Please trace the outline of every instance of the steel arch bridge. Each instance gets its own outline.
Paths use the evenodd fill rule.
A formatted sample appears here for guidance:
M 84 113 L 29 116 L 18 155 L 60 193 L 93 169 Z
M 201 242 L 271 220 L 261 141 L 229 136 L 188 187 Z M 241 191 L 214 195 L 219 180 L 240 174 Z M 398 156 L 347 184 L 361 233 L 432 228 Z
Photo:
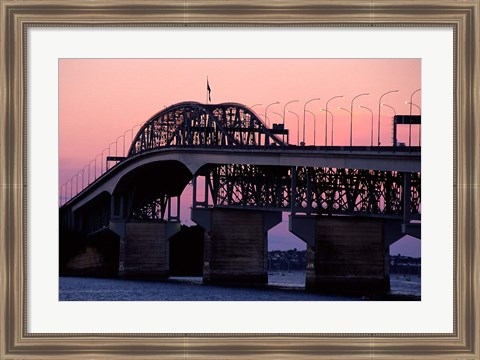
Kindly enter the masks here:
M 119 162 L 67 202 L 61 209 L 75 209 L 77 200 L 86 203 L 78 213 L 83 217 L 82 226 L 90 233 L 106 228 L 113 215 L 135 220 L 163 220 L 178 219 L 179 215 L 172 217 L 169 209 L 175 197 L 178 201 L 183 188 L 191 181 L 197 189 L 197 180 L 203 178 L 204 190 L 203 200 L 193 197 L 193 208 L 224 207 L 323 215 L 346 215 L 401 219 L 407 222 L 411 219 L 421 219 L 421 178 L 419 165 L 401 169 L 401 161 L 418 161 L 420 148 L 394 148 L 376 149 L 332 147 L 300 147 L 288 145 L 280 139 L 289 132 L 284 127 L 269 129 L 253 110 L 239 103 L 205 104 L 194 102 L 183 102 L 167 107 L 154 115 L 141 126 L 133 139 L 126 157 L 111 159 Z M 137 181 L 136 188 L 119 190 L 116 186 L 89 200 L 82 201 L 81 197 L 96 187 L 101 189 L 120 172 L 129 167 L 130 183 Z M 166 176 L 168 164 L 165 151 L 181 155 L 176 178 Z M 131 164 L 139 163 L 152 156 L 162 163 L 161 170 L 153 163 L 149 170 L 137 174 Z M 395 165 L 376 162 L 383 159 L 389 161 L 393 155 L 401 159 Z M 188 167 L 194 157 L 200 165 L 194 168 Z M 369 161 L 357 160 L 367 154 Z M 130 205 L 120 210 L 120 202 Z M 211 160 L 219 154 L 221 160 Z
M 183 102 L 168 107 L 159 112 L 149 119 L 139 130 L 133 141 L 127 156 L 132 156 L 142 152 L 166 146 L 253 146 L 286 145 L 275 134 L 289 134 L 283 130 L 275 131 L 267 128 L 257 114 L 247 107 L 239 103 L 202 104 L 195 102 Z

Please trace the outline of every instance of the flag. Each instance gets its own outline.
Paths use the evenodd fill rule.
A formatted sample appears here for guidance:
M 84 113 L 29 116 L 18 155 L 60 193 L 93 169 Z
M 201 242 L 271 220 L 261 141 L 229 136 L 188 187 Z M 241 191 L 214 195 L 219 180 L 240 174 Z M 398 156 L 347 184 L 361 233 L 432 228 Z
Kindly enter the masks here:
M 208 79 L 208 76 L 207 78 L 207 88 L 208 96 L 208 100 L 211 101 L 211 95 L 210 97 L 211 90 Z

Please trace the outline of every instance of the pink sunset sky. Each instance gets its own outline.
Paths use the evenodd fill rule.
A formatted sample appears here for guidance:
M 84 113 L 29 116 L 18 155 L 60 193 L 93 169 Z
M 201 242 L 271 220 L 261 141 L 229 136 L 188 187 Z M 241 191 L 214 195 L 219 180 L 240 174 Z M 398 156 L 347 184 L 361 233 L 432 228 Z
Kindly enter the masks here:
M 421 59 L 60 59 L 59 64 L 59 182 L 60 186 L 68 181 L 110 146 L 110 155 L 123 155 L 123 137 L 125 133 L 127 150 L 131 139 L 130 129 L 144 122 L 166 106 L 185 101 L 206 102 L 206 81 L 208 75 L 212 103 L 234 102 L 252 106 L 254 111 L 263 119 L 266 105 L 279 101 L 278 105 L 268 107 L 269 122 L 281 123 L 284 105 L 291 100 L 300 100 L 287 106 L 286 126 L 290 131 L 290 144 L 296 144 L 303 139 L 304 104 L 315 97 L 320 99 L 308 103 L 306 110 L 314 112 L 316 124 L 315 141 L 318 146 L 325 143 L 325 106 L 328 99 L 338 95 L 344 96 L 330 101 L 328 109 L 333 115 L 334 145 L 348 145 L 350 140 L 350 114 L 339 107 L 350 110 L 351 100 L 362 92 L 370 94 L 356 98 L 353 109 L 353 145 L 371 145 L 371 113 L 360 105 L 371 109 L 373 113 L 373 144 L 377 146 L 377 135 L 379 99 L 383 93 L 393 90 L 400 91 L 383 96 L 381 111 L 380 142 L 384 146 L 392 144 L 392 118 L 395 112 L 399 115 L 420 113 L 421 103 L 421 91 L 416 92 L 412 99 L 413 105 L 408 104 L 412 94 L 421 87 Z M 314 115 L 306 112 L 306 145 L 314 145 Z M 399 128 L 398 141 L 408 143 L 408 125 Z M 419 130 L 417 126 L 412 126 L 412 145 L 419 145 Z M 328 140 L 331 144 L 331 115 L 328 114 Z M 296 114 L 299 118 L 300 128 L 298 132 Z M 182 219 L 189 215 L 184 213 Z

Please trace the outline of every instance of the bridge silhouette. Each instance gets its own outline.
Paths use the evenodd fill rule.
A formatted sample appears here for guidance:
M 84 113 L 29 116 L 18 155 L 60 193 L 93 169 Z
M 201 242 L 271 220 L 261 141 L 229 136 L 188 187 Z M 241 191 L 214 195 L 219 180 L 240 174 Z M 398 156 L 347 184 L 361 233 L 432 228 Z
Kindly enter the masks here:
M 68 199 L 66 185 L 60 191 L 60 242 L 68 242 L 70 237 L 81 237 L 93 250 L 84 249 L 70 259 L 71 268 L 102 267 L 101 258 L 114 258 L 118 276 L 132 277 L 165 278 L 169 275 L 169 239 L 180 230 L 180 197 L 187 185 L 191 183 L 193 192 L 191 219 L 205 230 L 203 278 L 205 282 L 267 283 L 267 231 L 282 221 L 282 212 L 289 212 L 289 230 L 307 243 L 307 289 L 323 291 L 385 291 L 389 290 L 388 247 L 406 234 L 420 238 L 421 216 L 421 176 L 420 147 L 393 146 L 371 147 L 349 146 L 296 146 L 288 144 L 289 131 L 279 124 L 270 129 L 250 108 L 238 103 L 208 104 L 185 102 L 170 106 L 157 113 L 142 125 L 134 138 L 126 156 L 108 156 L 107 163 L 115 163 L 91 183 L 89 173 L 87 185 L 74 194 L 72 182 Z M 114 243 L 110 248 L 100 245 L 105 238 Z

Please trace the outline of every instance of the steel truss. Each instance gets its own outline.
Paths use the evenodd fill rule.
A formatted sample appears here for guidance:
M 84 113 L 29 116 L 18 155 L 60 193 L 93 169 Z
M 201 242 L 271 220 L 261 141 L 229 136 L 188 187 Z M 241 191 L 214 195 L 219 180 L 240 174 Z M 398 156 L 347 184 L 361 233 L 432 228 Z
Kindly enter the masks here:
M 111 210 L 110 203 L 110 199 L 106 197 L 102 196 L 98 200 L 81 210 L 82 226 L 82 232 L 87 235 L 90 235 L 103 230 L 109 227 L 110 223 Z
M 148 200 L 141 203 L 137 208 L 133 209 L 129 218 L 133 220 L 157 220 L 180 221 L 180 197 L 175 197 L 171 197 L 166 194 L 161 197 Z M 172 200 L 176 199 L 177 201 L 175 205 L 175 209 L 172 208 Z
M 169 107 L 156 114 L 141 127 L 134 139 L 130 148 L 128 156 L 164 146 L 189 146 L 193 145 L 202 146 L 250 146 L 283 145 L 282 141 L 274 135 L 274 131 L 268 129 L 260 118 L 250 109 L 241 104 L 231 103 L 208 105 L 192 102 L 184 102 Z
M 405 173 L 393 171 L 304 167 L 283 167 L 248 165 L 231 165 L 218 165 L 206 175 L 208 198 L 212 199 L 213 206 L 222 207 L 251 208 L 269 210 L 289 211 L 293 213 L 320 214 L 330 215 L 335 214 L 399 218 L 405 216 L 404 211 L 405 195 L 410 205 L 407 213 L 409 219 L 419 219 L 421 211 L 421 182 L 420 173 Z M 207 202 L 199 203 L 194 198 L 194 206 L 210 206 Z

